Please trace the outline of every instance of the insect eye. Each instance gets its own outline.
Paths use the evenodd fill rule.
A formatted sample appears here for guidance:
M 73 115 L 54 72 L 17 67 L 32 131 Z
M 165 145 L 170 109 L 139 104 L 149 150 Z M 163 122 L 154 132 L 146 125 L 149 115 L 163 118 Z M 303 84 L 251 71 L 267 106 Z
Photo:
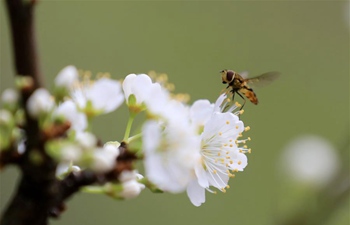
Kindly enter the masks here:
M 234 76 L 234 72 L 232 71 L 227 71 L 226 77 L 227 81 L 231 82 L 233 80 Z

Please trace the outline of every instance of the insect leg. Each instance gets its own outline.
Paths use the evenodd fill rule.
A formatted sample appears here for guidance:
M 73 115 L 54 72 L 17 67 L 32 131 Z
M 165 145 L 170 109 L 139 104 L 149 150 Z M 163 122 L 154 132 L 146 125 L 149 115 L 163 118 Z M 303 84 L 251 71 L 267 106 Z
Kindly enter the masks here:
M 241 110 L 242 110 L 246 102 L 245 98 L 237 91 L 236 92 L 244 101 L 240 109 Z
M 233 92 L 232 90 L 232 101 L 234 104 L 234 100 L 235 94 L 237 92 Z

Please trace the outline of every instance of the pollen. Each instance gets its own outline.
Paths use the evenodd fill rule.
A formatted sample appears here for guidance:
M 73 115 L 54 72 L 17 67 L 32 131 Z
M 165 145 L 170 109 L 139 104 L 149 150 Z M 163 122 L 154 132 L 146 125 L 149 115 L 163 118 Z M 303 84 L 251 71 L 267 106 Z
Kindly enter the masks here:
M 219 136 L 223 135 L 222 134 L 222 132 L 219 132 Z
M 237 164 L 240 165 L 243 163 L 240 161 L 239 160 Z
M 233 164 L 233 160 L 230 160 L 229 163 L 232 164 Z
M 246 145 L 242 146 L 245 148 L 248 148 L 248 146 Z
M 232 139 L 230 139 L 229 142 L 232 142 Z
M 242 105 L 240 103 L 236 102 L 235 103 L 236 107 L 240 108 Z
M 226 193 L 226 189 L 225 188 L 221 188 L 221 191 L 224 193 Z
M 111 76 L 111 74 L 107 72 L 102 73 L 104 72 L 99 72 L 99 74 L 98 72 L 96 76 L 98 79 L 105 78 L 110 78 Z
M 185 103 L 189 102 L 190 98 L 190 95 L 188 94 L 178 93 L 180 94 L 176 94 L 172 95 L 172 98 L 183 103 Z M 167 87 L 165 88 L 168 89 L 170 92 L 174 90 L 170 90 L 172 89 Z
M 231 144 L 228 146 L 233 147 L 233 145 Z
M 243 114 L 244 112 L 243 108 L 242 110 L 239 111 L 239 114 Z
M 217 174 L 217 170 L 213 170 L 213 173 L 216 174 Z
M 250 154 L 252 152 L 251 147 L 249 150 L 248 148 L 248 153 Z
M 229 123 L 230 125 L 230 121 L 226 121 L 227 126 Z
M 251 138 L 249 137 L 246 139 L 249 141 L 251 141 Z
M 231 178 L 234 178 L 235 176 L 235 174 L 231 174 L 233 173 L 229 174 L 230 179 Z
M 250 127 L 248 126 L 247 127 L 246 126 L 244 130 L 246 131 L 249 131 L 250 129 Z
M 237 125 L 234 127 L 237 129 L 239 129 L 239 126 Z
M 231 187 L 228 185 L 227 184 L 226 189 L 229 189 Z

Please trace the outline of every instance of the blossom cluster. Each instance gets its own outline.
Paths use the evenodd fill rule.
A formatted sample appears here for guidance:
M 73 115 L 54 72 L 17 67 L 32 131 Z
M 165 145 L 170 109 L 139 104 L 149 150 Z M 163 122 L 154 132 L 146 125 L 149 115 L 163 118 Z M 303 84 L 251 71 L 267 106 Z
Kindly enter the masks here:
M 48 141 L 45 146 L 46 152 L 58 162 L 57 176 L 61 178 L 73 171 L 88 169 L 98 173 L 106 173 L 116 167 L 118 155 L 120 154 L 120 143 L 114 140 L 101 144 L 98 138 L 92 133 L 91 122 L 94 117 L 114 111 L 125 102 L 129 109 L 129 117 L 124 137 L 119 140 L 131 147 L 127 150 L 134 152 L 143 162 L 145 174 L 141 175 L 135 170 L 127 170 L 118 175 L 118 184 L 109 183 L 100 188 L 93 187 L 85 189 L 91 192 L 102 192 L 118 198 L 134 198 L 146 187 L 172 193 L 178 193 L 186 191 L 191 202 L 197 207 L 205 202 L 205 190 L 215 194 L 213 187 L 225 193 L 230 178 L 234 176 L 234 172 L 242 171 L 247 165 L 246 153 L 251 151 L 245 144 L 250 138 L 242 139 L 242 132 L 248 130 L 239 117 L 238 105 L 230 104 L 229 97 L 224 94 L 220 95 L 215 103 L 203 99 L 195 101 L 190 105 L 171 92 L 165 76 L 160 79 L 144 74 L 128 74 L 122 82 L 111 79 L 108 75 L 93 79 L 86 73 L 81 75 L 74 66 L 67 66 L 56 76 L 53 94 L 43 88 L 36 89 L 27 101 L 26 110 L 30 117 L 39 120 L 40 129 L 49 131 L 53 124 L 69 124 L 69 129 L 63 137 Z M 24 143 L 26 136 L 18 127 L 24 121 L 23 110 L 19 107 L 17 90 L 7 89 L 2 94 L 3 107 L 0 111 L 1 150 L 6 151 L 13 139 L 18 145 L 18 153 L 22 155 L 25 151 Z M 142 113 L 146 114 L 146 118 L 142 125 L 141 132 L 131 135 L 133 121 L 136 116 Z

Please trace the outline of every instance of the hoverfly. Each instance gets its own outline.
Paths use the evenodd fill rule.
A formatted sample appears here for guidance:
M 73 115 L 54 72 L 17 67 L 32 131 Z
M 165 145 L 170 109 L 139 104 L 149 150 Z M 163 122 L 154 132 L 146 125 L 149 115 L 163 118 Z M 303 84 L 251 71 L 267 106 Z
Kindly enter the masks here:
M 227 84 L 225 83 L 229 83 L 226 89 L 230 87 L 231 87 L 230 93 L 231 91 L 233 95 L 232 99 L 233 101 L 236 92 L 244 101 L 240 109 L 242 109 L 244 106 L 246 102 L 245 98 L 240 94 L 243 94 L 247 98 L 254 104 L 256 105 L 258 104 L 258 100 L 256 95 L 252 88 L 250 86 L 258 87 L 263 86 L 270 83 L 279 77 L 279 73 L 277 72 L 268 72 L 253 78 L 248 78 L 243 74 L 241 75 L 234 71 L 230 70 L 224 70 L 220 71 L 222 78 L 222 83 Z

